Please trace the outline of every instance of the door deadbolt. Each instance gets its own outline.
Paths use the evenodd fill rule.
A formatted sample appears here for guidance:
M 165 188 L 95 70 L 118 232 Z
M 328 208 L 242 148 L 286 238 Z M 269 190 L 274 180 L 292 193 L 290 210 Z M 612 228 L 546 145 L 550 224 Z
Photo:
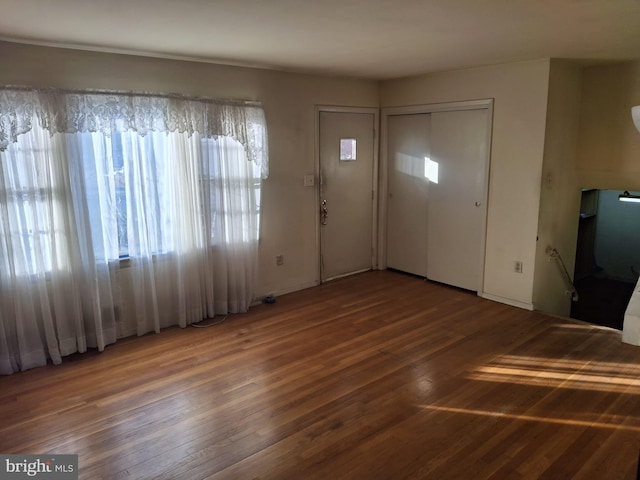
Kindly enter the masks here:
M 327 200 L 323 199 L 321 203 L 321 212 L 320 218 L 321 216 L 321 224 L 326 226 L 327 222 L 328 213 L 327 204 Z

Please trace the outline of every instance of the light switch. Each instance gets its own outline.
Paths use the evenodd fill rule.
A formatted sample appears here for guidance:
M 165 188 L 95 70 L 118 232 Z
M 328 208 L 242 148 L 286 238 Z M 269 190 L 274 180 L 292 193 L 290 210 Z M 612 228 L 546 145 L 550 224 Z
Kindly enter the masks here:
M 312 174 L 306 174 L 308 175 L 304 175 L 304 185 L 305 187 L 309 187 L 314 186 L 314 175 Z

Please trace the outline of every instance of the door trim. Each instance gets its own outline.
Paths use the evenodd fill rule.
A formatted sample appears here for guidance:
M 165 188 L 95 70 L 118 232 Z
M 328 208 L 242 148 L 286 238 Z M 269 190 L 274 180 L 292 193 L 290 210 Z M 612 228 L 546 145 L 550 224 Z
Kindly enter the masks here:
M 418 114 L 426 114 L 449 111 L 474 110 L 488 110 L 487 145 L 485 175 L 486 181 L 484 186 L 483 201 L 485 206 L 482 237 L 482 244 L 479 248 L 481 252 L 480 278 L 477 292 L 478 296 L 483 296 L 486 249 L 486 239 L 488 210 L 492 131 L 493 123 L 493 111 L 494 99 L 485 99 L 442 103 L 389 107 L 382 108 L 381 119 L 380 159 L 379 176 L 379 200 L 378 237 L 377 244 L 378 257 L 377 264 L 379 269 L 387 269 L 387 263 L 386 251 L 387 247 L 386 236 L 388 212 L 388 131 L 388 123 L 391 116 Z
M 374 127 L 373 163 L 372 182 L 373 189 L 372 210 L 372 256 L 371 261 L 372 269 L 378 269 L 379 249 L 378 242 L 380 225 L 379 220 L 379 147 L 380 109 L 376 107 L 361 107 L 316 105 L 314 115 L 315 129 L 314 147 L 315 153 L 315 206 L 316 250 L 316 284 L 322 283 L 321 253 L 320 198 L 320 116 L 321 112 L 339 113 L 372 114 Z

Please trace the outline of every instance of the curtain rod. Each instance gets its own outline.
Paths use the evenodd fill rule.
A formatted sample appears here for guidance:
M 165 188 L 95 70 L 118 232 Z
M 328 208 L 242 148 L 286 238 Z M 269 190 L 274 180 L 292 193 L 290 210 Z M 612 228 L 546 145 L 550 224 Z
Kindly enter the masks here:
M 69 89 L 50 87 L 35 87 L 20 85 L 0 85 L 0 90 L 14 90 L 44 92 L 51 92 L 71 94 L 86 94 L 109 95 L 134 96 L 163 98 L 221 104 L 225 105 L 248 106 L 262 107 L 262 103 L 257 101 L 238 99 L 224 99 L 208 97 L 193 96 L 176 93 L 167 93 L 145 92 L 115 90 L 103 89 Z

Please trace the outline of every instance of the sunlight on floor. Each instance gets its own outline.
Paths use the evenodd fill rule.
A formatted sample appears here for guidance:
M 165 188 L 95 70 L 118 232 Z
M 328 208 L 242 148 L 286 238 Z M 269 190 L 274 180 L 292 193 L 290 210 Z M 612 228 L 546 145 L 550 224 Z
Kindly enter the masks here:
M 477 368 L 468 374 L 468 379 L 483 381 L 559 388 L 635 394 L 640 394 L 640 365 L 622 363 L 574 360 L 505 355 Z
M 593 324 L 586 324 L 588 323 L 582 324 L 577 323 L 573 324 L 566 324 L 556 325 L 553 327 L 557 329 L 578 330 L 592 331 L 595 330 L 603 330 L 612 331 L 611 327 L 609 327 Z
M 519 414 L 505 413 L 497 411 L 469 409 L 432 405 L 420 405 L 419 407 L 427 410 L 439 412 L 459 414 L 476 415 L 526 421 L 539 422 L 573 426 L 591 427 L 640 432 L 640 426 L 627 426 L 614 423 L 609 423 L 598 420 L 591 421 L 589 420 L 579 420 L 560 418 L 554 418 L 546 416 L 540 416 Z
M 569 410 L 563 409 L 554 413 L 548 406 L 544 408 L 544 414 L 537 415 L 538 406 L 553 398 L 557 398 L 555 389 L 582 391 L 600 392 L 600 396 L 612 392 L 632 396 L 640 395 L 640 364 L 602 361 L 597 360 L 597 354 L 590 358 L 587 353 L 584 359 L 560 358 L 550 358 L 542 354 L 538 356 L 502 355 L 468 372 L 466 378 L 473 381 L 504 384 L 549 390 L 539 400 L 529 407 L 514 404 L 505 409 L 469 408 L 435 405 L 421 405 L 423 409 L 439 412 L 472 415 L 575 426 L 625 430 L 640 433 L 640 417 L 632 414 L 623 408 L 619 415 L 607 414 L 574 406 Z

